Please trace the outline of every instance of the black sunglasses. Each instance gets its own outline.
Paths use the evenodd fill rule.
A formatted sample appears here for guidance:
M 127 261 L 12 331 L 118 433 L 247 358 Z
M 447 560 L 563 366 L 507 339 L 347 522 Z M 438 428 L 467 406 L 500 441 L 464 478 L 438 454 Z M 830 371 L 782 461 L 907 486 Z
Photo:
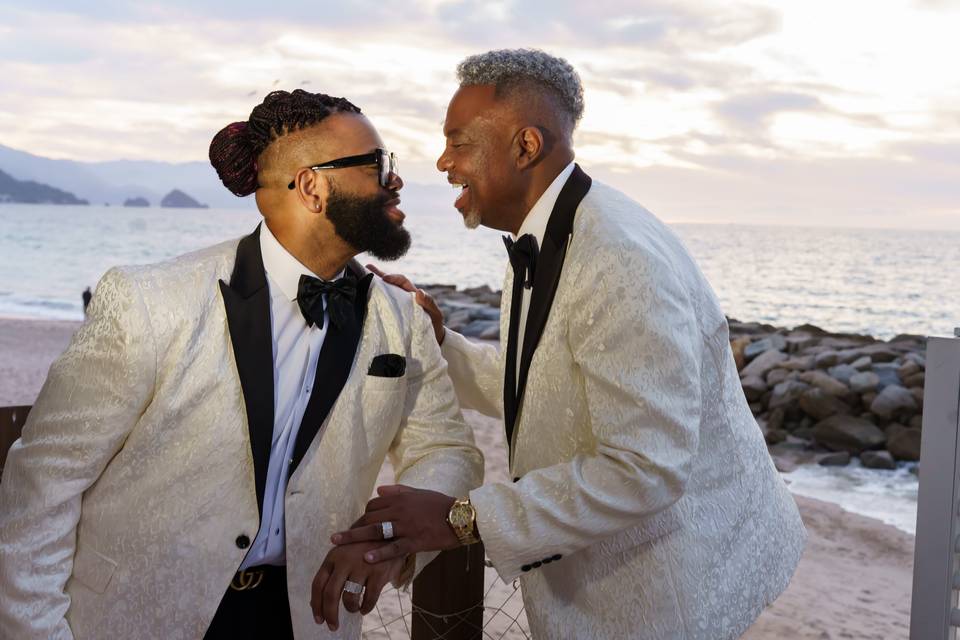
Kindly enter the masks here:
M 379 148 L 370 153 L 345 157 L 307 167 L 315 172 L 326 169 L 335 169 L 359 166 L 377 165 L 379 183 L 381 187 L 386 187 L 389 183 L 389 177 L 391 173 L 397 174 L 398 168 L 398 162 L 395 154 Z M 288 185 L 288 189 L 293 190 L 295 186 L 295 181 L 291 181 Z

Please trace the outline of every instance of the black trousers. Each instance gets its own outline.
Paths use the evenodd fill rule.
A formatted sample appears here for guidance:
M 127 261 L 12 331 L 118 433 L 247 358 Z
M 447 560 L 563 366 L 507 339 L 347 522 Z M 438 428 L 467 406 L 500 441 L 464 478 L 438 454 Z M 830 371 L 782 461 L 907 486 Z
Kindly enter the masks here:
M 293 640 L 293 635 L 287 588 L 285 567 L 269 566 L 252 567 L 248 572 L 263 571 L 263 575 L 256 587 L 243 590 L 228 588 L 205 635 L 203 640 Z M 256 580 L 235 578 L 233 585 L 251 584 Z

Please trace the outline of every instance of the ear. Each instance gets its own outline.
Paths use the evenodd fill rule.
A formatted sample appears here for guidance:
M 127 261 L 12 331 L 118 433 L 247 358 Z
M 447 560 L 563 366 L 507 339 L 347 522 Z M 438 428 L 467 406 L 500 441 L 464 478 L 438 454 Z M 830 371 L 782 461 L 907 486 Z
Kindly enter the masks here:
M 529 126 L 520 130 L 517 134 L 516 139 L 516 164 L 518 169 L 522 170 L 536 163 L 542 155 L 544 150 L 544 138 L 543 134 L 539 128 L 534 126 Z
M 324 213 L 326 204 L 329 194 L 329 183 L 319 173 L 308 168 L 300 168 L 294 178 L 294 189 L 300 202 L 304 208 L 315 213 Z

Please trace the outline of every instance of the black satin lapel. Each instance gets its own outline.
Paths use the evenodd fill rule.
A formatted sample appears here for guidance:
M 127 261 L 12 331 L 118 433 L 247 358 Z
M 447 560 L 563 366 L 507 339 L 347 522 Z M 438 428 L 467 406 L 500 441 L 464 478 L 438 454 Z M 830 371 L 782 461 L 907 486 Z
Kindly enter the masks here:
M 245 403 L 254 469 L 258 505 L 262 512 L 263 499 L 274 423 L 273 355 L 269 290 L 266 279 L 260 247 L 258 226 L 254 232 L 240 241 L 230 284 L 219 282 L 224 302 L 230 335 Z
M 543 244 L 539 254 L 525 329 L 519 367 L 519 379 L 516 396 L 518 409 L 522 403 L 530 362 L 537 347 L 548 318 L 563 266 L 568 240 L 571 234 L 576 210 L 590 188 L 593 180 L 576 164 L 574 169 L 558 196 L 546 228 Z
M 330 412 L 352 370 L 366 315 L 368 294 L 373 274 L 368 274 L 359 280 L 355 304 L 355 323 L 342 329 L 330 322 L 318 359 L 313 390 L 299 428 L 289 472 L 292 475 Z

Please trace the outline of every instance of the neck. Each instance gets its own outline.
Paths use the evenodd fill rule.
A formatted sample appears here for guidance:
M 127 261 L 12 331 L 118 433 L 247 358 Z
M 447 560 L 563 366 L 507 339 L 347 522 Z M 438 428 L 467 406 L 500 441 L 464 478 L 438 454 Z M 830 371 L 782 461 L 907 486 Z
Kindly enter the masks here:
M 354 249 L 336 235 L 329 221 L 323 219 L 320 223 L 330 229 L 323 228 L 320 233 L 315 229 L 302 228 L 295 224 L 284 224 L 277 220 L 265 220 L 265 222 L 280 244 L 295 258 L 315 274 L 326 280 L 331 280 L 344 269 L 346 265 L 357 253 Z
M 519 215 L 514 221 L 510 230 L 516 236 L 524 221 L 543 194 L 550 186 L 563 170 L 573 159 L 573 154 L 570 150 L 569 153 L 558 154 L 546 159 L 532 170 L 529 184 L 520 203 L 522 210 L 518 211 Z

